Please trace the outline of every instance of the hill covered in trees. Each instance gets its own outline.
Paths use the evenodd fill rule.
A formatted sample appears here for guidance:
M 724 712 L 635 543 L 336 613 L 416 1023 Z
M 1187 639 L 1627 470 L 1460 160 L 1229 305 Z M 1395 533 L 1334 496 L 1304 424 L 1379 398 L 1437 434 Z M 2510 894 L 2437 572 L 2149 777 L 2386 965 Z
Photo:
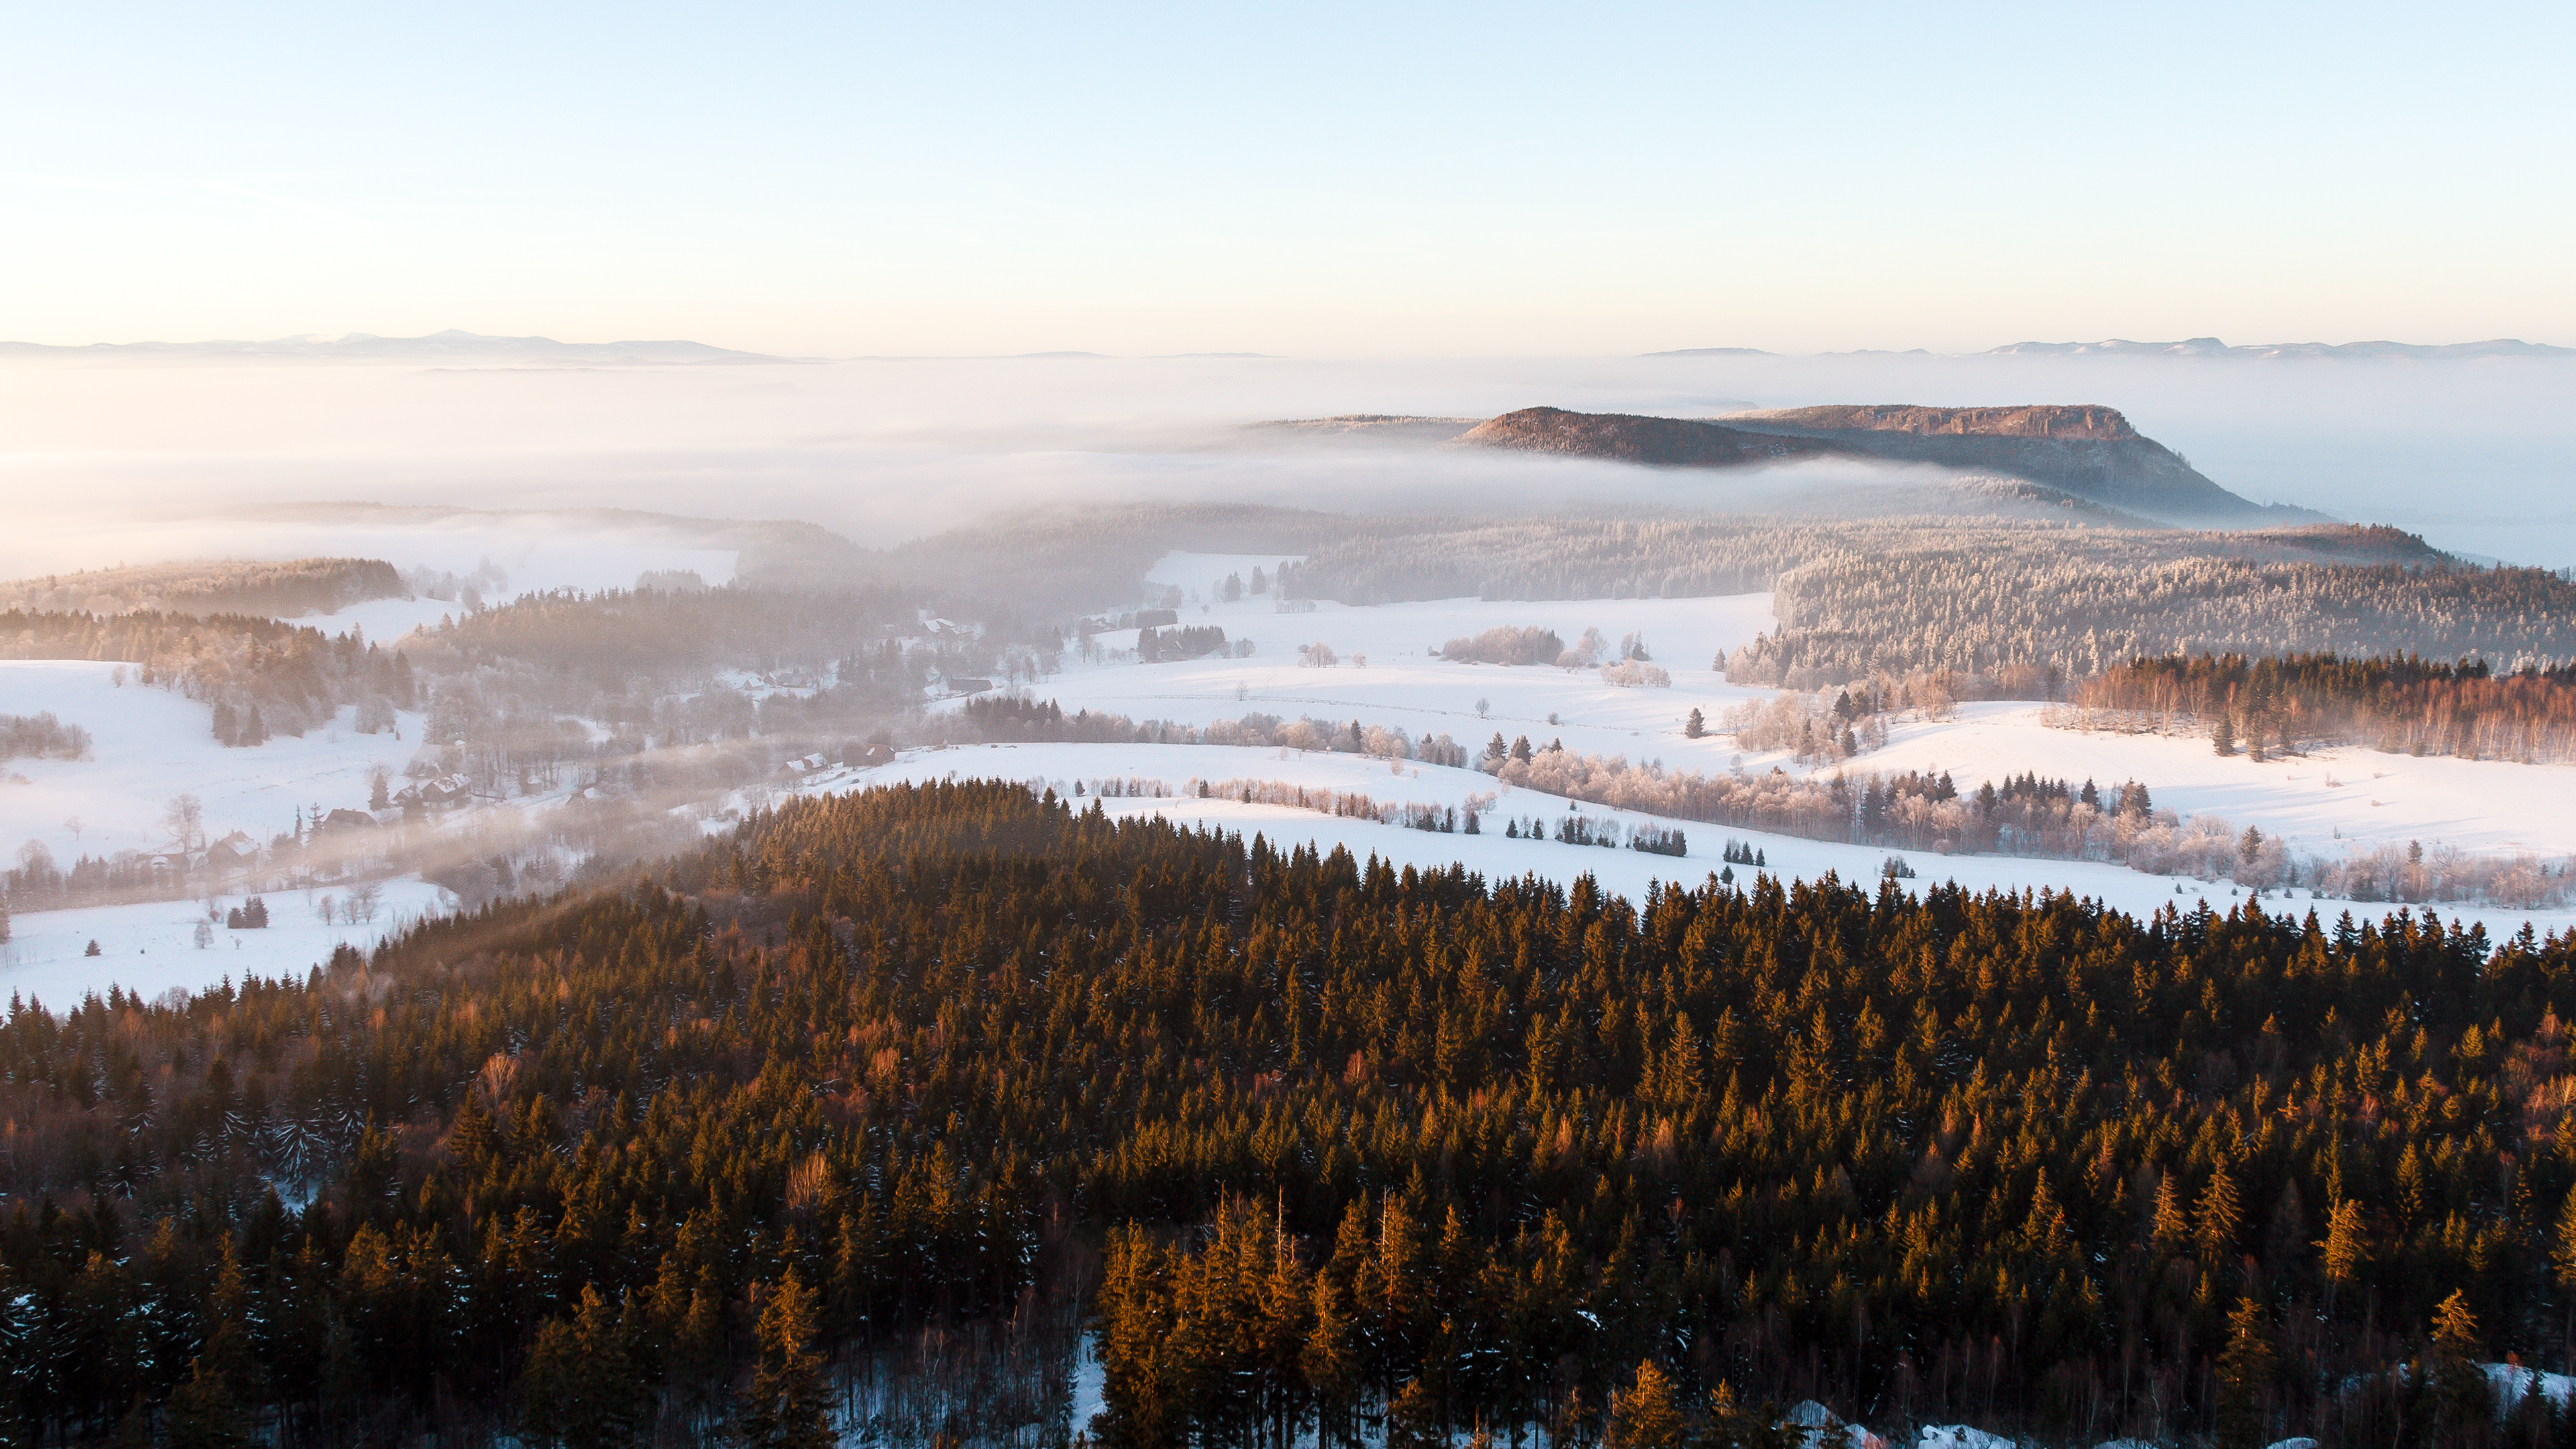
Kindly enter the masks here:
M 332 612 L 365 600 L 409 596 L 403 577 L 384 560 L 353 558 L 309 558 L 282 562 L 230 561 L 164 563 L 25 578 L 0 584 L 0 608 L 32 612 L 75 611 L 118 613 L 132 610 L 200 615 L 233 614 L 287 617 Z
M 883 1431 L 1063 1442 L 1066 1315 L 1100 1324 L 1108 1379 L 1103 1443 L 1159 1446 L 1553 1424 L 1633 1443 L 1670 1443 L 1705 1406 L 1721 1435 L 1766 1433 L 1762 1400 L 1814 1397 L 1884 1433 L 1963 1419 L 2057 1443 L 2212 1434 L 2228 1445 L 2312 1432 L 2331 1444 L 2476 1443 L 2486 1409 L 2473 1358 L 2564 1359 L 2576 1242 L 2575 946 L 2526 937 L 2500 943 L 2406 913 L 2376 924 L 2167 912 L 2143 921 L 2072 900 L 1757 881 L 1611 900 L 1594 889 L 1421 873 L 1083 813 L 1002 784 L 944 784 L 794 804 L 649 877 L 485 908 L 294 980 L 147 1004 L 114 993 L 55 1016 L 16 1002 L 0 1035 L 0 1410 L 12 1436 L 268 1432 L 292 1445 L 515 1430 L 540 1443 L 788 1443 L 844 1396 Z

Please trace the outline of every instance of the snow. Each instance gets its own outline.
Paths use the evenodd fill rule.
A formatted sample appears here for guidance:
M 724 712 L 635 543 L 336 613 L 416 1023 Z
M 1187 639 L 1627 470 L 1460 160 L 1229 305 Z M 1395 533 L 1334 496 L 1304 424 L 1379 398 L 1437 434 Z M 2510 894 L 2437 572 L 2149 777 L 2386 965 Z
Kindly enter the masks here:
M 368 771 L 379 764 L 398 773 L 420 745 L 421 716 L 401 713 L 396 734 L 358 734 L 349 728 L 352 709 L 342 708 L 335 726 L 239 749 L 220 746 L 211 735 L 211 705 L 133 681 L 134 666 L 94 661 L 0 660 L 0 714 L 50 713 L 91 733 L 91 756 L 80 760 L 16 759 L 0 764 L 0 852 L 14 853 L 23 841 L 42 841 L 64 866 L 83 853 L 104 857 L 126 850 L 153 851 L 172 847 L 161 818 L 172 796 L 193 792 L 203 803 L 206 840 L 240 828 L 262 843 L 293 828 L 297 808 L 363 808 L 368 801 Z M 120 666 L 129 677 L 121 687 L 113 679 Z M 76 816 L 83 824 L 76 833 L 67 822 Z
M 1609 890 L 1638 899 L 1656 881 L 1697 886 L 1722 867 L 1723 842 L 1737 839 L 1764 852 L 1769 874 L 1809 880 L 1830 872 L 1874 890 L 1887 857 L 1906 859 L 1918 876 L 1897 883 L 1911 894 L 1953 880 L 1974 891 L 2068 890 L 2142 916 L 2172 905 L 2187 910 L 2204 900 L 2221 912 L 2243 902 L 2225 887 L 2146 874 L 2106 863 L 1994 855 L 1951 856 L 1812 840 L 1581 804 L 1580 813 L 1597 821 L 1676 828 L 1688 835 L 1688 858 L 1504 836 L 1506 820 L 1536 816 L 1552 827 L 1576 802 L 1538 791 L 1508 787 L 1481 772 L 1401 761 L 1392 774 L 1386 761 L 1363 756 L 1235 746 L 1126 744 L 1001 744 L 903 751 L 893 763 L 869 769 L 840 769 L 803 783 L 804 793 L 831 793 L 902 781 L 1002 779 L 1069 794 L 1075 783 L 1106 779 L 1160 781 L 1171 797 L 1113 796 L 1098 803 L 1112 817 L 1160 816 L 1182 823 L 1265 837 L 1276 847 L 1305 843 L 1425 869 L 1461 864 L 1493 881 L 1528 874 L 1563 883 L 1588 874 Z M 1435 833 L 1283 805 L 1195 797 L 1195 783 L 1239 779 L 1366 794 L 1378 803 L 1463 806 L 1471 794 L 1500 792 L 1479 835 Z M 2528 912 L 2437 906 L 2444 921 L 2480 922 L 2498 938 L 2530 920 L 2538 931 L 2576 930 L 2576 911 Z M 2272 914 L 2299 920 L 2312 910 L 2329 926 L 2346 909 L 2358 920 L 2378 921 L 2392 906 L 2301 896 L 2259 901 Z M 1738 883 L 1749 883 L 1750 868 L 1737 868 Z
M 416 920 L 453 909 L 452 895 L 414 876 L 381 882 L 382 898 L 372 923 L 322 922 L 317 907 L 324 896 L 346 898 L 346 886 L 262 894 L 272 922 L 266 929 L 230 931 L 221 924 L 221 911 L 241 903 L 239 894 L 217 898 L 212 947 L 200 950 L 193 943 L 194 926 L 206 918 L 207 904 L 197 899 L 16 914 L 9 942 L 0 945 L 0 996 L 17 993 L 60 1011 L 115 984 L 149 999 L 173 988 L 198 993 L 227 978 L 300 976 L 345 943 L 365 950 Z M 82 953 L 90 940 L 98 941 L 102 955 L 89 958 Z
M 1418 737 L 1442 733 L 1479 747 L 1492 733 L 1527 734 L 1540 746 L 1560 737 L 1568 749 L 1722 770 L 1732 750 L 1724 739 L 1684 740 L 1682 723 L 1695 704 L 1713 722 L 1726 707 L 1773 693 L 1731 686 L 1707 666 L 1719 654 L 1774 626 L 1768 593 L 1672 600 L 1488 601 L 1469 599 L 1362 607 L 1319 601 L 1312 613 L 1280 614 L 1270 597 L 1182 607 L 1181 625 L 1218 624 L 1229 638 L 1254 640 L 1252 658 L 1215 658 L 1145 665 L 1128 662 L 1085 663 L 1069 650 L 1061 673 L 1031 688 L 1070 712 L 1081 708 L 1197 725 L 1254 711 L 1399 726 Z M 1452 663 L 1432 656 L 1447 641 L 1504 625 L 1551 628 L 1571 647 L 1587 627 L 1598 628 L 1614 649 L 1628 632 L 1640 632 L 1655 659 L 1672 673 L 1673 689 L 1623 688 L 1603 684 L 1597 671 Z M 1299 666 L 1301 645 L 1327 643 L 1343 662 L 1327 669 Z M 1134 647 L 1133 630 L 1097 636 L 1104 649 Z
M 1213 624 L 1255 644 L 1253 656 L 1160 663 L 1085 662 L 1068 650 L 1062 672 L 1029 687 L 1034 697 L 1131 718 L 1200 725 L 1257 712 L 1402 727 L 1417 738 L 1444 733 L 1476 753 L 1493 734 L 1713 774 L 1732 768 L 1810 774 L 1949 770 L 1963 790 L 2025 772 L 2108 787 L 2133 778 L 2148 785 L 2157 808 L 2222 817 L 2237 829 L 2255 825 L 2302 856 L 2336 857 L 2361 846 L 2454 846 L 2474 856 L 2576 857 L 2576 766 L 2404 756 L 2345 746 L 2282 761 L 2218 756 L 2205 739 L 2071 730 L 2044 724 L 2045 706 L 2020 701 L 1961 705 L 1949 719 L 1900 718 L 1886 746 L 1836 766 L 1803 767 L 1785 754 L 1742 750 L 1721 723 L 1728 708 L 1781 692 L 1730 684 L 1709 664 L 1775 625 L 1769 594 L 1650 600 L 1494 601 L 1466 599 L 1364 606 L 1317 601 L 1312 612 L 1282 613 L 1268 595 L 1224 604 L 1205 598 L 1211 581 L 1256 562 L 1256 556 L 1173 553 L 1158 562 L 1150 579 L 1201 592 L 1179 611 L 1182 625 Z M 1671 689 L 1609 687 L 1595 670 L 1456 664 L 1433 656 L 1445 641 L 1502 625 L 1550 627 L 1570 645 L 1590 626 L 1613 644 L 1634 630 L 1674 680 Z M 2202 884 L 2083 863 L 2025 860 L 2006 868 L 1943 858 L 1924 878 L 2073 887 L 2140 910 L 2197 898 Z M 2476 918 L 2512 926 L 2572 922 L 2570 913 L 2479 910 Z M 1327 669 L 1298 666 L 1299 646 L 1327 643 L 1343 662 Z M 1683 721 L 1696 706 L 1710 729 L 1699 741 L 1683 737 Z M 1103 649 L 1133 648 L 1134 631 L 1097 636 Z M 1873 877 L 1885 851 L 1855 849 Z M 2389 909 L 2374 903 L 2355 912 L 2373 920 Z M 2330 920 L 2342 903 L 2313 903 Z M 2230 904 L 2229 887 L 2218 886 L 2213 903 Z
M 2489 1363 L 2480 1365 L 2489 1377 L 2494 1403 L 2500 1414 L 2510 1412 L 2527 1392 L 2535 1392 L 2543 1396 L 2555 1407 L 2565 1409 L 2576 1390 L 2576 1378 L 2566 1374 L 2540 1372 L 2518 1365 L 2502 1363 Z
M 1096 1343 L 1090 1335 L 1085 1335 L 1078 1351 L 1073 1372 L 1071 1426 L 1076 1433 L 1087 1433 L 1094 1417 L 1106 1411 L 1105 1388 L 1105 1367 L 1098 1355 Z
M 1918 1442 L 1918 1449 L 2014 1449 L 2015 1441 L 2008 1437 L 1994 1434 L 1965 1425 L 1927 1425 L 1922 1428 Z
M 2206 738 L 2086 732 L 2043 725 L 2044 706 L 2024 702 L 1963 705 L 1951 723 L 1912 722 L 1895 729 L 1887 747 L 1852 760 L 1845 768 L 1886 772 L 1933 767 L 1950 770 L 1965 790 L 1975 782 L 2033 771 L 2044 777 L 2112 784 L 2132 777 L 2148 784 L 2157 808 L 2216 815 L 2290 839 L 2304 853 L 2335 854 L 2356 843 L 2450 843 L 2479 854 L 2530 851 L 2554 857 L 2576 853 L 2576 767 L 2402 755 L 2349 746 L 2258 763 L 2243 754 L 2222 758 Z
M 1146 575 L 1146 581 L 1157 586 L 1196 590 L 1211 602 L 1215 596 L 1210 590 L 1230 574 L 1240 574 L 1248 591 L 1254 569 L 1260 569 L 1265 575 L 1274 577 L 1282 561 L 1303 563 L 1306 556 L 1298 553 L 1270 554 L 1237 554 L 1176 551 L 1163 555 Z M 1264 604 L 1276 598 L 1274 593 L 1263 597 Z
M 404 636 L 416 629 L 436 627 L 443 619 L 466 613 L 463 603 L 456 601 L 426 598 L 385 598 L 353 604 L 331 614 L 298 616 L 288 621 L 336 636 L 358 627 L 366 640 L 391 648 Z

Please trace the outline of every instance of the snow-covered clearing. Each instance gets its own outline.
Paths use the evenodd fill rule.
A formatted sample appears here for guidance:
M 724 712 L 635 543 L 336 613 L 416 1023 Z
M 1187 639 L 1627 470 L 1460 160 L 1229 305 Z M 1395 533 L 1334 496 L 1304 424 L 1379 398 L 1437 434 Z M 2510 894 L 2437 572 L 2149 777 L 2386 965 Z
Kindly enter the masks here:
M 1831 871 L 1844 880 L 1874 886 L 1891 853 L 1907 861 L 1918 875 L 1900 883 L 1911 892 L 1952 880 L 1975 891 L 2069 890 L 2139 915 L 2205 901 L 2222 912 L 2247 899 L 2226 882 L 2179 881 L 2104 863 L 1993 855 L 1949 856 L 1810 840 L 1616 810 L 1502 784 L 1471 770 L 1378 760 L 1363 756 L 1230 746 L 1109 744 L 1021 744 L 906 751 L 890 764 L 871 769 L 833 771 L 805 783 L 808 793 L 829 793 L 903 781 L 1001 779 L 1069 793 L 1081 781 L 1086 808 L 1097 780 L 1160 782 L 1170 796 L 1114 795 L 1099 804 L 1114 817 L 1160 816 L 1181 823 L 1267 837 L 1274 845 L 1312 844 L 1426 869 L 1460 864 L 1493 880 L 1530 874 L 1563 883 L 1588 873 L 1609 890 L 1638 899 L 1656 881 L 1696 886 L 1724 867 L 1720 851 L 1730 838 L 1762 850 L 1769 874 L 1813 879 Z M 1365 794 L 1377 803 L 1464 806 L 1470 796 L 1499 791 L 1478 835 L 1431 832 L 1302 808 L 1195 795 L 1197 783 L 1276 781 L 1313 790 Z M 1550 828 L 1573 812 L 1600 821 L 1680 829 L 1688 836 L 1688 858 L 1502 835 L 1508 821 L 1537 817 Z M 2482 922 L 2492 937 L 2512 933 L 2528 919 L 2541 932 L 2576 929 L 2576 911 L 2526 912 L 2440 906 L 2442 919 Z M 2395 909 L 2387 904 L 2312 898 L 2301 892 L 2260 902 L 2271 913 L 2299 918 L 2314 910 L 2329 925 L 2344 911 L 2373 922 Z
M 2258 763 L 2243 754 L 2222 758 L 2206 738 L 2075 731 L 2042 724 L 2043 706 L 2026 702 L 1963 705 L 1949 722 L 1912 721 L 1894 729 L 1887 747 L 1848 762 L 1850 771 L 1946 768 L 1968 790 L 1975 782 L 2023 773 L 2110 785 L 2132 777 L 2150 786 L 2156 806 L 2191 814 L 2210 813 L 2287 838 L 2308 854 L 2335 854 L 2350 844 L 2448 843 L 2474 852 L 2576 854 L 2576 767 L 2401 755 L 2352 745 Z
M 264 893 L 271 925 L 259 930 L 229 930 L 221 923 L 222 910 L 242 903 L 239 894 L 218 897 L 209 948 L 194 945 L 195 926 L 208 918 L 206 902 L 195 899 L 17 914 L 9 942 L 0 945 L 0 997 L 15 992 L 59 1012 L 114 984 L 150 999 L 172 988 L 201 992 L 225 978 L 300 976 L 344 943 L 365 949 L 419 919 L 452 910 L 455 898 L 433 884 L 409 876 L 379 883 L 383 895 L 372 922 L 351 924 L 336 913 L 327 925 L 318 914 L 323 897 L 346 900 L 347 886 Z M 102 948 L 97 958 L 83 954 L 92 939 Z
M 419 747 L 421 716 L 401 713 L 395 734 L 360 734 L 349 728 L 353 709 L 344 706 L 333 727 L 298 736 L 279 735 L 253 748 L 226 748 L 212 738 L 210 704 L 133 681 L 134 666 L 92 661 L 0 660 L 0 714 L 50 713 L 91 733 L 91 756 L 80 760 L 18 759 L 0 763 L 0 853 L 13 853 L 27 840 L 41 841 L 64 866 L 83 853 L 104 857 L 126 850 L 155 851 L 172 847 L 162 816 L 173 796 L 190 792 L 202 801 L 207 840 L 241 828 L 262 844 L 294 826 L 297 809 L 365 808 L 368 801 L 368 771 L 379 764 L 398 774 Z M 129 676 L 121 687 L 114 680 L 120 667 Z
M 1145 576 L 1150 584 L 1198 592 L 1207 602 L 1219 598 L 1214 588 L 1230 574 L 1239 574 L 1248 590 L 1250 586 L 1255 569 L 1274 576 L 1281 561 L 1304 562 L 1304 554 L 1228 554 L 1176 551 L 1164 554 Z
M 1702 769 L 1723 769 L 1732 750 L 1724 739 L 1684 740 L 1683 721 L 1695 704 L 1713 721 L 1726 707 L 1773 693 L 1729 686 L 1709 666 L 1721 649 L 1736 647 L 1773 626 L 1770 594 L 1691 599 L 1515 602 L 1468 599 L 1363 607 L 1317 602 L 1311 612 L 1280 613 L 1272 597 L 1185 604 L 1178 613 L 1182 626 L 1218 625 L 1234 640 L 1252 639 L 1254 655 L 1141 665 L 1131 662 L 1086 663 L 1069 650 L 1062 671 L 1031 690 L 1071 711 L 1084 708 L 1195 726 L 1256 711 L 1292 718 L 1303 715 L 1401 727 L 1418 737 L 1447 733 L 1462 743 L 1481 745 L 1492 733 L 1527 734 L 1540 746 L 1560 737 L 1568 750 L 1651 758 Z M 1447 641 L 1496 627 L 1552 628 L 1569 647 L 1593 627 L 1615 648 L 1626 633 L 1638 633 L 1675 682 L 1670 689 L 1620 688 L 1603 683 L 1598 671 L 1451 663 L 1433 656 Z M 1340 662 L 1329 668 L 1300 666 L 1299 649 L 1315 642 L 1328 645 Z M 1103 651 L 1134 650 L 1137 630 L 1098 634 Z
M 1182 625 L 1214 624 L 1254 645 L 1252 656 L 1144 664 L 1109 657 L 1136 644 L 1134 630 L 1099 635 L 1100 663 L 1068 651 L 1063 669 L 1030 692 L 1078 708 L 1194 726 L 1255 712 L 1402 727 L 1417 738 L 1444 733 L 1476 752 L 1492 734 L 1713 774 L 1733 768 L 1819 775 L 1948 770 L 1963 790 L 2027 773 L 2108 787 L 2132 778 L 2148 785 L 2157 807 L 2259 828 L 2303 856 L 2339 857 L 2357 846 L 2454 846 L 2475 856 L 2576 857 L 2576 767 L 2404 756 L 2347 746 L 2258 764 L 2245 755 L 2219 757 L 2205 739 L 2066 730 L 2043 724 L 2044 705 L 2012 702 L 1961 705 L 1948 719 L 1901 718 L 1886 745 L 1837 766 L 1802 766 L 1785 753 L 1742 750 L 1722 725 L 1727 709 L 1780 691 L 1731 685 L 1710 666 L 1720 654 L 1775 626 L 1769 594 L 1655 600 L 1491 601 L 1468 599 L 1353 607 L 1325 601 L 1289 614 L 1269 595 L 1223 603 L 1209 589 L 1229 571 L 1249 575 L 1249 556 L 1170 554 L 1153 569 L 1152 580 L 1196 592 L 1178 611 Z M 1670 689 L 1610 687 L 1596 670 L 1457 664 L 1433 656 L 1442 643 L 1500 625 L 1552 628 L 1570 646 L 1590 627 L 1613 645 L 1634 631 L 1673 680 Z M 2019 878 L 2072 884 L 2083 877 L 2068 863 L 2026 861 Z M 1340 662 L 1328 668 L 1299 665 L 1301 646 L 1325 643 Z M 1701 710 L 1710 733 L 1695 741 L 1682 734 L 1690 710 Z M 2169 897 L 2173 881 L 2150 887 Z

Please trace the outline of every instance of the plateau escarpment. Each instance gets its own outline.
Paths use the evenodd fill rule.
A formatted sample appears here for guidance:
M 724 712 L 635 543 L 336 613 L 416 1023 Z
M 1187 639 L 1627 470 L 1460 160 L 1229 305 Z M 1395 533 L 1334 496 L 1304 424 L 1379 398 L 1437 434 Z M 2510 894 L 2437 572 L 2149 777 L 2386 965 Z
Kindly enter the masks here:
M 1735 414 L 1725 420 L 1734 429 L 1833 446 L 1848 453 L 1893 461 L 2008 474 L 2133 513 L 2181 525 L 2236 528 L 2322 520 L 2311 511 L 2253 503 L 2199 474 L 2182 455 L 2137 432 L 2118 410 L 2096 404 L 1966 408 L 1875 405 L 1816 407 Z
M 1832 458 L 1920 464 L 2021 479 L 2079 500 L 2159 522 L 2204 527 L 2238 528 L 2323 521 L 2307 510 L 2257 504 L 2230 492 L 2195 471 L 2183 457 L 2135 430 L 2118 410 L 2096 404 L 1961 408 L 1879 404 L 1736 413 L 1715 421 L 1529 408 L 1498 416 L 1458 436 L 1457 444 L 1607 459 L 1662 467 L 1741 468 Z

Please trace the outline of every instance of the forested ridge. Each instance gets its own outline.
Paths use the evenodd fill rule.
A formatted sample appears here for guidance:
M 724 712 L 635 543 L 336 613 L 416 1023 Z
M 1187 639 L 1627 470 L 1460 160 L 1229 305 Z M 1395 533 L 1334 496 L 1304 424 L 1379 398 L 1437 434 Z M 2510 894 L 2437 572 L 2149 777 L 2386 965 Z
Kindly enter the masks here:
M 331 613 L 357 601 L 406 596 L 404 577 L 387 561 L 360 558 L 309 558 L 278 562 L 252 561 L 177 562 L 33 577 L 0 583 L 0 607 L 27 611 L 150 612 L 294 616 L 309 613 Z
M 408 658 L 368 642 L 355 630 L 331 637 L 318 629 L 245 614 L 43 612 L 0 610 L 0 658 L 132 661 L 137 681 L 215 703 L 221 719 L 258 720 L 257 735 L 300 733 L 328 722 L 343 703 L 361 704 L 360 729 L 391 728 L 391 709 L 414 704 L 415 684 Z M 235 734 L 222 742 L 258 743 Z M 373 709 L 382 723 L 364 718 Z
M 1687 1415 L 1723 1382 L 1740 1405 L 1813 1396 L 1886 1432 L 1962 1419 L 2058 1441 L 2313 1432 L 2333 1443 L 2466 1442 L 2479 1417 L 2448 1373 L 2381 1374 L 2406 1359 L 2565 1355 L 2576 1134 L 2565 1024 L 2576 1019 L 2576 949 L 2398 914 L 2377 925 L 2167 912 L 2143 922 L 2070 899 L 1758 881 L 1612 900 L 1596 890 L 1389 868 L 1085 813 L 998 783 L 909 787 L 787 806 L 650 878 L 432 923 L 311 977 L 147 1005 L 116 993 L 55 1016 L 15 1001 L 0 1039 L 0 1360 L 15 1439 L 266 1424 L 286 1443 L 355 1443 L 430 1424 L 470 1438 L 517 1424 L 543 1443 L 704 1442 L 818 1414 L 842 1374 L 939 1326 L 1026 1325 L 1083 1302 L 1103 1327 L 1114 1443 L 1246 1442 L 1269 1430 L 1544 1424 L 1587 1437 L 1651 1362 Z M 1067 1433 L 1062 1396 L 954 1394 L 926 1429 L 1041 1443 Z

